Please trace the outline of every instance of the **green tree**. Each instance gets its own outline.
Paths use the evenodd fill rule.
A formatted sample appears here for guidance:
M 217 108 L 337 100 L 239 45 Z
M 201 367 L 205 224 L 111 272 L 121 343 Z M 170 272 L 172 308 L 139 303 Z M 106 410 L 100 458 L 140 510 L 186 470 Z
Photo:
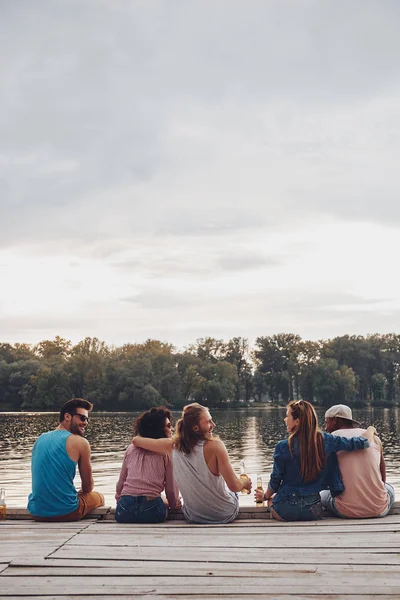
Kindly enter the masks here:
M 338 370 L 337 374 L 338 390 L 338 397 L 339 403 L 352 404 L 355 398 L 357 392 L 356 383 L 356 377 L 354 372 L 351 368 L 346 365 L 341 365 Z
M 247 339 L 239 337 L 234 337 L 226 344 L 222 351 L 223 356 L 223 360 L 227 361 L 235 366 L 237 373 L 237 380 L 234 399 L 237 404 L 242 398 L 248 402 L 250 400 L 252 391 L 251 385 L 252 375 L 252 353 Z
M 232 401 L 235 392 L 237 381 L 237 372 L 235 366 L 225 361 L 221 361 L 211 364 L 204 364 L 201 374 L 204 379 L 204 382 L 200 390 L 195 395 L 197 400 L 209 406 L 216 406 L 227 401 Z
M 380 406 L 385 405 L 385 391 L 387 384 L 386 376 L 382 373 L 377 373 L 372 376 L 371 383 L 372 398 L 372 402 L 374 406 Z
M 224 342 L 211 337 L 204 338 L 200 338 L 197 340 L 195 345 L 189 346 L 189 352 L 193 353 L 200 359 L 202 363 L 215 363 L 219 361 L 224 351 Z
M 71 342 L 63 338 L 56 336 L 53 341 L 46 340 L 42 341 L 35 347 L 35 351 L 37 355 L 45 359 L 51 358 L 55 356 L 60 356 L 66 358 L 70 354 L 71 350 Z
M 293 334 L 286 334 L 282 333 L 271 336 L 259 337 L 256 340 L 256 348 L 254 355 L 260 371 L 264 376 L 270 399 L 276 402 L 281 396 L 285 402 L 288 399 L 293 399 L 299 395 L 299 381 L 300 369 L 299 362 L 302 350 L 302 340 L 300 336 Z
M 338 361 L 335 359 L 329 358 L 331 359 L 321 359 L 316 366 L 315 370 L 313 386 L 316 399 L 318 404 L 325 406 L 332 404 L 337 404 L 338 384 Z

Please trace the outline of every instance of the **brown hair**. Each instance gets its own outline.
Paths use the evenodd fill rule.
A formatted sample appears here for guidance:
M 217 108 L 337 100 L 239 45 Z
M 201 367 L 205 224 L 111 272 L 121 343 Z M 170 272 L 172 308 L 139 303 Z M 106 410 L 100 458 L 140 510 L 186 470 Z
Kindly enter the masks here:
M 166 438 L 165 429 L 165 422 L 167 418 L 172 422 L 172 416 L 171 411 L 162 405 L 161 407 L 153 407 L 138 416 L 134 423 L 134 434 L 144 437 L 156 439 L 161 438 Z
M 177 421 L 174 439 L 174 448 L 179 451 L 189 455 L 198 442 L 207 438 L 208 437 L 199 431 L 194 431 L 194 427 L 199 425 L 199 422 L 203 412 L 209 409 L 197 403 L 191 403 L 191 404 L 184 406 L 181 418 Z
M 81 398 L 73 398 L 62 405 L 60 412 L 60 423 L 64 421 L 65 415 L 66 413 L 70 414 L 74 413 L 76 408 L 82 408 L 90 412 L 91 412 L 93 408 L 93 404 L 86 400 Z
M 341 417 L 335 417 L 336 423 L 338 429 L 345 427 L 349 429 L 359 427 L 359 424 L 357 425 L 351 420 Z
M 290 433 L 288 441 L 291 454 L 293 454 L 294 439 L 297 438 L 300 456 L 300 468 L 302 477 L 305 482 L 310 482 L 314 481 L 325 466 L 326 460 L 323 437 L 322 433 L 318 425 L 318 419 L 314 408 L 309 402 L 302 400 L 290 402 L 287 406 L 291 414 L 294 419 L 299 419 L 299 423 L 296 429 Z

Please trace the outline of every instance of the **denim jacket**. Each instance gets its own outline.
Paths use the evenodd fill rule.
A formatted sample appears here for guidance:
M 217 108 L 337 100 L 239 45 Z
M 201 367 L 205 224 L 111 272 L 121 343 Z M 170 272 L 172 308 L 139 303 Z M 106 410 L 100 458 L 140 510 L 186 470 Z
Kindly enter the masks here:
M 273 469 L 270 477 L 269 488 L 278 494 L 274 497 L 274 502 L 281 500 L 290 495 L 295 494 L 299 496 L 317 494 L 323 489 L 330 489 L 333 496 L 340 494 L 344 489 L 339 470 L 336 455 L 338 451 L 344 450 L 350 452 L 356 450 L 368 448 L 370 443 L 364 436 L 349 438 L 341 437 L 322 432 L 326 458 L 326 464 L 315 480 L 311 482 L 305 482 L 301 476 L 299 447 L 297 437 L 294 438 L 293 449 L 293 456 L 290 452 L 287 440 L 278 442 L 275 448 Z

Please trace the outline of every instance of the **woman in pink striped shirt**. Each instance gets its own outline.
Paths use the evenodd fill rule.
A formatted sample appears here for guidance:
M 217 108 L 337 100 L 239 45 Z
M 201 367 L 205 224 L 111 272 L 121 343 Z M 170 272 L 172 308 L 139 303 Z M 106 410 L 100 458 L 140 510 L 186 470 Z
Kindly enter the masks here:
M 161 492 L 165 489 L 168 505 L 172 509 L 180 505 L 178 488 L 174 480 L 170 456 L 142 449 L 130 444 L 125 453 L 120 475 L 116 489 L 116 496 L 117 504 L 115 518 L 117 522 L 126 523 L 156 523 L 165 521 L 169 510 L 161 497 Z M 171 413 L 166 407 L 157 407 L 146 411 L 137 418 L 134 425 L 135 435 L 156 439 L 172 437 Z

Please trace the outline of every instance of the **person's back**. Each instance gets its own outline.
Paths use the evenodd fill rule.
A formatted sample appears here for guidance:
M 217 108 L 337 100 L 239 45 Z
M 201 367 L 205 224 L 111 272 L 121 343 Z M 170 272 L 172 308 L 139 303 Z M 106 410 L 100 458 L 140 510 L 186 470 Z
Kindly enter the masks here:
M 32 454 L 32 492 L 29 496 L 28 503 L 28 510 L 34 519 L 40 521 L 73 521 L 78 520 L 98 507 L 104 505 L 104 496 L 92 489 L 94 485 L 90 457 L 90 445 L 84 437 L 85 431 L 89 421 L 88 413 L 92 410 L 92 404 L 86 400 L 79 398 L 75 398 L 65 403 L 61 408 L 59 425 L 55 430 L 42 434 L 35 443 Z M 78 464 L 82 487 L 77 493 L 73 482 Z
M 32 491 L 28 499 L 28 509 L 31 514 L 40 517 L 52 517 L 69 514 L 75 511 L 78 505 L 78 495 L 73 482 L 76 471 L 76 463 L 69 456 L 66 450 L 66 442 L 71 433 L 65 430 L 54 430 L 42 434 L 35 443 L 32 453 Z
M 216 524 L 229 523 L 235 519 L 239 511 L 239 502 L 237 494 L 229 490 L 222 475 L 216 475 L 211 472 L 204 456 L 205 444 L 213 442 L 199 441 L 189 454 L 176 450 L 172 450 L 172 459 L 175 477 L 183 499 L 183 512 L 188 522 L 210 524 Z
M 351 518 L 375 517 L 380 515 L 388 508 L 388 494 L 383 481 L 380 469 L 381 453 L 381 444 L 379 438 L 375 438 L 366 451 L 357 451 L 353 453 L 339 452 L 337 456 L 345 491 L 335 498 L 335 504 L 338 511 L 345 516 Z M 332 435 L 350 438 L 362 435 L 362 429 L 357 428 L 341 429 L 334 431 Z
M 169 483 L 167 477 L 169 473 L 172 479 L 171 461 L 167 455 L 160 454 L 135 447 L 131 444 L 125 452 L 123 465 L 117 485 L 117 495 L 134 495 L 159 496 L 163 491 L 166 486 L 167 498 L 172 492 L 172 488 L 165 485 Z M 174 508 L 179 496 L 178 490 L 173 489 L 173 501 L 170 501 L 170 505 Z
M 172 465 L 170 456 L 154 452 L 130 445 L 126 451 L 116 489 L 116 497 L 117 503 L 115 515 L 116 522 L 127 523 L 154 523 L 163 522 L 167 517 L 169 508 L 174 509 L 180 505 L 179 498 L 179 491 L 173 476 Z M 171 412 L 167 407 L 154 407 L 138 416 L 134 424 L 135 433 L 153 440 L 166 440 L 171 439 L 172 433 Z M 168 504 L 163 501 L 161 494 L 164 488 Z
M 321 432 L 318 425 L 318 420 L 314 407 L 308 401 L 301 400 L 290 402 L 287 406 L 285 421 L 289 438 L 278 443 L 274 452 L 274 463 L 267 491 L 263 493 L 256 491 L 256 500 L 272 500 L 271 513 L 274 519 L 287 521 L 310 520 L 316 520 L 322 518 L 322 503 L 320 492 L 328 482 L 329 469 L 328 465 L 331 457 L 341 450 L 352 451 L 367 448 L 375 430 L 371 428 L 365 433 L 366 437 L 354 437 L 350 439 Z
M 336 495 L 328 490 L 321 491 L 321 499 L 324 508 L 333 512 L 339 517 L 348 518 L 366 518 L 384 516 L 388 513 L 395 499 L 394 488 L 386 482 L 386 468 L 380 439 L 375 434 L 370 441 L 370 447 L 363 452 L 356 452 L 351 455 L 347 455 L 341 452 L 337 454 L 337 462 L 331 464 L 331 471 L 340 473 L 345 490 Z M 340 404 L 330 407 L 325 414 L 326 430 L 334 435 L 347 439 L 353 439 L 362 432 L 359 422 L 353 419 L 351 407 Z
M 177 422 L 176 433 L 174 437 L 166 440 L 142 438 L 138 436 L 133 439 L 133 444 L 138 447 L 157 452 L 171 453 L 174 470 L 174 475 L 180 489 L 184 501 L 183 510 L 185 516 L 190 522 L 215 524 L 231 522 L 237 516 L 239 507 L 237 492 L 244 490 L 251 490 L 251 480 L 246 476 L 242 479 L 237 477 L 232 468 L 226 448 L 223 442 L 212 435 L 215 425 L 207 408 L 197 403 L 193 403 L 184 407 L 181 418 Z

